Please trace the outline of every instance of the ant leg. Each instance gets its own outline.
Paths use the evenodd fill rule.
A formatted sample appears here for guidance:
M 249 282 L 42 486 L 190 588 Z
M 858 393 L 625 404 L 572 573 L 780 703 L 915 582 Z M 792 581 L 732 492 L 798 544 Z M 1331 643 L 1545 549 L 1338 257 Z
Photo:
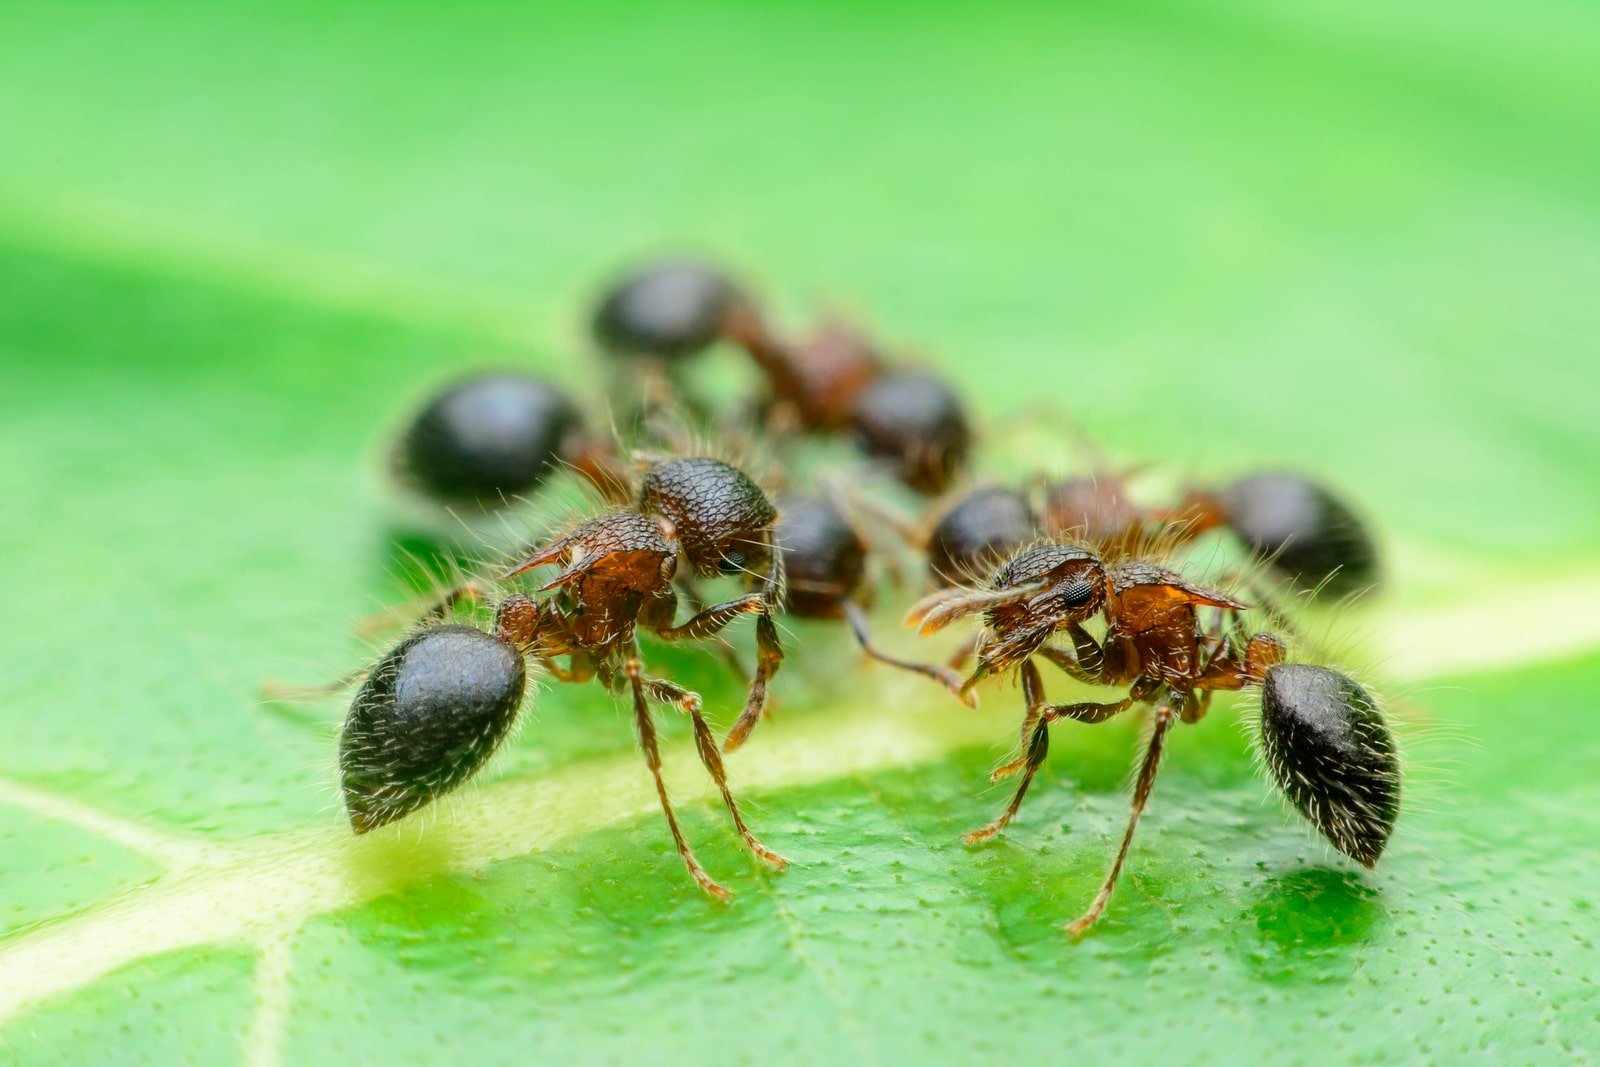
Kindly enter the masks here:
M 658 679 L 646 679 L 645 684 L 656 698 L 676 705 L 691 717 L 697 747 L 702 763 L 718 788 L 735 827 L 747 849 L 760 859 L 776 869 L 783 869 L 789 861 L 762 844 L 747 826 L 732 795 L 719 749 L 712 734 L 701 713 L 701 701 L 699 696 L 673 683 Z
M 1022 728 L 1026 753 L 1016 762 L 996 770 L 990 779 L 995 782 L 1021 768 L 1023 776 L 1011 800 L 999 816 L 986 826 L 963 836 L 963 841 L 969 845 L 981 843 L 999 834 L 1016 815 L 1035 774 L 1046 758 L 1049 746 L 1048 719 L 1040 715 L 1045 699 L 1042 677 L 1031 659 L 1024 661 L 1020 669 L 1027 710 Z
M 665 641 L 698 640 L 715 635 L 735 619 L 746 614 L 766 611 L 766 600 L 759 594 L 751 593 L 736 599 L 704 609 L 682 624 L 663 627 L 654 632 Z
M 891 657 L 875 648 L 872 643 L 869 620 L 863 608 L 852 599 L 846 598 L 841 602 L 842 610 L 856 640 L 865 654 L 875 660 L 900 669 L 924 675 L 938 682 L 953 693 L 968 707 L 977 707 L 977 698 L 969 691 L 962 691 L 962 677 L 949 667 L 931 664 L 912 662 Z
M 1136 697 L 1130 693 L 1129 697 L 1113 702 L 1084 702 L 1050 706 L 1044 709 L 1043 714 L 1046 720 L 1067 719 L 1087 724 L 1097 724 L 1105 721 L 1126 710 L 1136 702 Z
M 1164 704 L 1156 708 L 1152 731 L 1135 786 L 1128 823 L 1112 866 L 1088 910 L 1081 916 L 1065 927 L 1065 933 L 1075 938 L 1080 936 L 1099 920 L 1105 909 L 1127 856 L 1139 819 L 1151 793 L 1163 753 L 1165 736 L 1174 722 L 1174 713 Z
M 569 667 L 563 668 L 552 658 L 542 656 L 538 662 L 560 683 L 583 683 L 596 675 L 596 668 L 591 658 L 574 653 L 569 658 Z M 607 681 L 607 688 L 612 688 L 611 684 Z
M 1086 669 L 1078 659 L 1063 650 L 1049 646 L 1042 646 L 1037 652 L 1075 680 L 1091 684 L 1098 684 L 1099 679 L 1098 673 Z
M 711 879 L 697 860 L 682 833 L 670 802 L 662 773 L 656 730 L 646 698 L 642 677 L 642 666 L 637 659 L 629 658 L 623 668 L 631 685 L 637 731 L 646 762 L 654 778 L 660 802 L 677 849 L 690 875 L 703 890 L 718 900 L 726 901 L 731 895 L 729 891 Z
M 748 684 L 750 676 L 733 646 L 724 637 L 718 636 L 715 642 L 717 653 L 743 683 Z M 697 614 L 705 610 L 707 603 L 698 586 L 688 573 L 680 573 L 677 578 L 677 583 L 688 600 L 693 611 Z
M 756 630 L 758 650 L 757 668 L 740 715 L 724 740 L 724 751 L 733 751 L 742 745 L 761 718 L 766 707 L 768 681 L 777 671 L 783 659 L 783 652 L 772 614 L 764 612 L 758 616 Z

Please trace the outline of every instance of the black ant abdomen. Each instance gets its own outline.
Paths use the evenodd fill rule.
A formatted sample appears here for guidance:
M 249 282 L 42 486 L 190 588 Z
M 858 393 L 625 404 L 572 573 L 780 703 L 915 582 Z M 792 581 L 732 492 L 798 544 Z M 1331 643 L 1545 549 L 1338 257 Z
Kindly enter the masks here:
M 1345 503 L 1322 486 L 1294 473 L 1268 472 L 1239 477 L 1214 494 L 1225 522 L 1252 550 L 1270 559 L 1272 567 L 1289 577 L 1317 583 L 1337 595 L 1358 591 L 1377 581 L 1379 570 L 1377 546 L 1362 522 Z
M 436 625 L 405 639 L 372 668 L 352 703 L 340 737 L 340 766 L 345 806 L 354 832 L 363 834 L 409 814 L 456 788 L 479 770 L 508 735 L 521 706 L 526 685 L 524 658 L 506 638 L 465 625 Z
M 700 352 L 722 336 L 730 315 L 746 301 L 738 287 L 722 273 L 700 262 L 674 260 L 645 265 L 620 278 L 606 291 L 592 319 L 591 332 L 604 351 L 621 356 L 651 356 L 666 360 L 679 360 Z
M 1370 869 L 1380 858 L 1398 816 L 1401 790 L 1399 764 L 1392 736 L 1372 697 L 1352 679 L 1327 667 L 1302 664 L 1277 664 L 1267 669 L 1262 684 L 1260 732 L 1264 761 L 1274 781 L 1298 809 L 1337 849 Z
M 583 419 L 575 403 L 556 386 L 531 375 L 505 372 L 474 376 L 453 383 L 421 410 L 401 439 L 397 460 L 401 477 L 435 499 L 449 503 L 471 503 L 487 508 L 502 506 L 511 496 L 535 490 L 558 463 L 574 457 L 583 433 Z
M 989 575 L 1001 561 L 1035 537 L 1040 529 L 1038 516 L 1023 493 L 1005 486 L 985 486 L 967 493 L 942 514 L 927 537 L 926 553 L 929 572 L 937 586 L 946 587 Z
M 837 619 L 844 614 L 843 602 L 855 595 L 866 579 L 867 545 L 845 516 L 824 496 L 796 492 L 781 498 L 775 538 L 782 553 L 788 586 L 787 611 L 802 618 Z
M 894 464 L 896 475 L 914 490 L 931 495 L 943 492 L 966 465 L 973 442 L 973 433 L 961 401 L 946 383 L 931 375 L 913 372 L 885 374 L 868 386 L 857 399 L 851 415 L 851 429 L 859 447 L 870 456 Z

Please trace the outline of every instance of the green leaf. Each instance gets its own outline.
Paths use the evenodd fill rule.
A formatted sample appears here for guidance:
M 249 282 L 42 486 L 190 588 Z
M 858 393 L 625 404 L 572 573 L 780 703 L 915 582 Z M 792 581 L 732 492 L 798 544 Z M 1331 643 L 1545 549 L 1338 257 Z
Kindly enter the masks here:
M 675 1061 L 1106 1059 L 1571 1062 L 1595 1048 L 1592 722 L 1583 698 L 1600 684 L 1597 326 L 1596 14 L 1579 8 L 1346 5 L 1116 8 L 757 11 L 715 3 L 677 12 L 231 5 L 192 11 L 154 3 L 85 12 L 17 3 L 0 12 L 0 414 L 0 579 L 13 594 L 0 679 L 0 1061 L 17 1063 Z M 729 908 L 702 899 L 672 853 L 625 715 L 598 688 L 543 687 L 521 735 L 478 783 L 427 814 L 361 840 L 346 832 L 332 782 L 337 699 L 295 715 L 259 703 L 259 682 L 331 677 L 371 651 L 350 635 L 356 618 L 409 596 L 416 516 L 383 485 L 385 434 L 428 385 L 469 365 L 521 362 L 600 394 L 579 333 L 590 284 L 629 255 L 689 240 L 744 266 L 798 317 L 842 296 L 966 385 L 990 427 L 990 468 L 1007 473 L 1068 462 L 1062 411 L 1120 456 L 1163 460 L 1206 475 L 1275 462 L 1326 471 L 1382 529 L 1393 581 L 1374 602 L 1311 624 L 1387 698 L 1407 742 L 1409 777 L 1400 830 L 1378 873 L 1344 864 L 1267 796 L 1231 707 L 1179 732 L 1106 923 L 1076 946 L 1058 931 L 1092 896 L 1124 819 L 1135 723 L 1060 728 L 1050 763 L 1005 840 L 973 850 L 958 841 L 1004 800 L 986 772 L 1015 735 L 1017 694 L 998 686 L 970 713 L 920 683 L 868 669 L 831 628 L 793 624 L 777 716 L 729 766 L 759 834 L 796 862 L 781 876 L 759 871 L 735 845 L 678 722 L 667 722 L 667 772 L 702 860 L 738 894 Z M 709 656 L 650 650 L 725 718 L 738 693 Z M 912 648 L 887 589 L 881 636 Z M 725 352 L 709 373 L 733 390 L 742 372 Z

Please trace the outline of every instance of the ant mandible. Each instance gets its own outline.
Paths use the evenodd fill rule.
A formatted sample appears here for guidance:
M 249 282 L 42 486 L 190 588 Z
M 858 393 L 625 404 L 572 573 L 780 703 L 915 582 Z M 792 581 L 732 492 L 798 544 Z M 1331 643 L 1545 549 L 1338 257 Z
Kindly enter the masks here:
M 1049 751 L 1049 724 L 1060 719 L 1101 723 L 1139 703 L 1154 707 L 1154 723 L 1134 787 L 1128 824 L 1108 874 L 1086 912 L 1065 928 L 1071 936 L 1081 935 L 1101 917 L 1119 877 L 1139 819 L 1151 793 L 1169 729 L 1177 721 L 1198 722 L 1216 690 L 1262 689 L 1261 746 L 1275 783 L 1336 848 L 1370 868 L 1380 858 L 1398 813 L 1401 784 L 1394 742 L 1372 698 L 1354 681 L 1326 667 L 1284 663 L 1285 644 L 1272 633 L 1244 634 L 1245 603 L 1147 561 L 1133 560 L 1106 565 L 1095 552 L 1073 543 L 1049 542 L 1021 550 L 1004 563 L 984 588 L 945 590 L 923 599 L 907 617 L 925 635 L 973 613 L 984 612 L 978 664 L 963 685 L 969 688 L 989 676 L 1016 670 L 1021 677 L 1025 703 L 1021 756 L 994 771 L 994 780 L 1022 773 L 1012 800 L 994 821 L 964 838 L 971 845 L 999 834 L 1017 813 L 1033 777 Z M 1034 656 L 1041 656 L 1081 682 L 1129 687 L 1121 700 L 1049 704 Z M 1097 615 L 1105 621 L 1105 636 L 1097 642 L 1082 625 Z M 1200 609 L 1215 609 L 1213 624 L 1201 625 Z M 1072 645 L 1069 650 L 1049 643 L 1063 632 Z

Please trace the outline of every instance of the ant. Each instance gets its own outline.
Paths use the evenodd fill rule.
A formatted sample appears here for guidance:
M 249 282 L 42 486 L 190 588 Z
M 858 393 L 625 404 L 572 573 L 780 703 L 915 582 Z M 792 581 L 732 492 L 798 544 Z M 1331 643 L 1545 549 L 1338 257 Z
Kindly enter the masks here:
M 728 276 L 707 264 L 686 260 L 665 260 L 636 267 L 606 288 L 591 319 L 591 332 L 601 349 L 615 357 L 644 359 L 646 409 L 670 405 L 675 393 L 673 374 L 691 358 L 722 340 L 741 346 L 765 378 L 770 394 L 759 419 L 768 429 L 787 426 L 809 433 L 847 435 L 869 457 L 888 466 L 903 482 L 921 493 L 936 494 L 945 490 L 968 461 L 974 437 L 963 405 L 951 387 L 929 374 L 889 367 L 868 337 L 840 322 L 828 321 L 802 342 L 781 341 L 767 326 L 755 302 Z
M 875 345 L 862 333 L 836 320 L 825 321 L 809 338 L 796 342 L 779 339 L 768 328 L 753 305 L 746 303 L 734 311 L 727 321 L 728 336 L 748 353 L 767 381 L 770 395 L 763 414 L 768 425 L 791 424 L 803 432 L 847 435 L 864 454 L 887 467 L 912 490 L 932 496 L 945 491 L 968 464 L 974 436 L 965 408 L 957 394 L 942 380 L 928 373 L 889 366 Z
M 578 684 L 597 678 L 611 692 L 631 691 L 639 740 L 677 850 L 695 883 L 714 897 L 727 900 L 729 892 L 707 875 L 684 837 L 666 791 L 650 701 L 673 705 L 691 718 L 699 758 L 717 786 L 744 845 L 762 861 L 780 869 L 788 862 L 762 844 L 747 827 L 730 790 L 719 749 L 703 716 L 701 697 L 669 680 L 645 675 L 637 634 L 640 627 L 667 641 L 704 640 L 743 614 L 766 611 L 766 598 L 754 594 L 701 610 L 682 623 L 674 623 L 678 601 L 672 582 L 688 544 L 671 518 L 642 510 L 616 509 L 589 519 L 528 555 L 498 577 L 501 582 L 552 564 L 561 570 L 535 591 L 550 596 L 542 603 L 524 594 L 508 594 L 496 607 L 492 634 L 459 624 L 433 624 L 402 641 L 370 671 L 350 710 L 340 741 L 345 802 L 354 829 L 361 834 L 414 811 L 472 777 L 504 739 L 520 705 L 525 683 L 524 658 L 536 660 L 558 682 Z M 448 603 L 483 598 L 483 585 L 473 582 L 453 592 Z
M 561 572 L 534 592 L 552 595 L 544 604 L 519 594 L 505 597 L 497 607 L 494 635 L 465 637 L 470 628 L 437 622 L 457 603 L 484 600 L 489 594 L 484 582 L 472 579 L 449 590 L 422 615 L 429 628 L 404 641 L 368 673 L 347 723 L 346 801 L 358 833 L 405 815 L 471 777 L 503 738 L 520 700 L 522 681 L 495 667 L 447 657 L 442 664 L 417 668 L 424 682 L 397 690 L 414 704 L 401 708 L 394 680 L 415 657 L 435 649 L 467 643 L 480 659 L 491 655 L 496 642 L 536 660 L 559 682 L 581 683 L 597 677 L 612 692 L 631 687 L 639 737 L 676 845 L 696 884 L 720 899 L 728 892 L 706 875 L 682 836 L 662 781 L 656 733 L 646 697 L 674 705 L 691 717 L 701 760 L 717 784 L 745 846 L 775 868 L 787 862 L 758 841 L 745 824 L 729 791 L 719 749 L 701 713 L 701 698 L 670 681 L 644 675 L 637 637 L 640 628 L 668 642 L 710 639 L 742 615 L 755 614 L 759 662 L 739 721 L 747 733 L 764 711 L 768 683 L 784 658 L 774 619 L 784 593 L 783 557 L 773 546 L 777 510 L 755 482 L 733 465 L 705 456 L 654 461 L 645 470 L 634 505 L 609 509 L 530 551 L 496 580 L 503 583 L 545 565 L 560 564 Z M 684 563 L 697 576 L 745 574 L 757 590 L 696 611 L 684 623 L 674 623 Z M 438 721 L 452 716 L 452 692 L 494 706 L 493 728 L 473 733 L 470 751 Z M 303 695 L 304 691 L 274 688 L 275 696 Z
M 775 537 L 782 558 L 787 587 L 785 613 L 799 618 L 846 622 L 862 651 L 874 660 L 934 679 L 969 705 L 975 703 L 970 695 L 961 691 L 961 677 L 948 667 L 901 660 L 880 651 L 874 645 L 867 611 L 874 596 L 868 573 L 869 545 L 844 512 L 822 493 L 790 493 L 780 498 Z M 731 752 L 743 744 L 758 721 L 752 717 L 742 717 L 724 740 L 724 751 Z
M 1226 529 L 1257 558 L 1286 580 L 1310 582 L 1315 588 L 1344 596 L 1368 588 L 1378 580 L 1380 569 L 1375 540 L 1351 507 L 1327 488 L 1301 475 L 1285 472 L 1257 472 L 1238 477 L 1217 489 L 1187 488 L 1174 508 L 1147 507 L 1133 500 L 1126 489 L 1131 472 L 1066 479 L 1045 484 L 1044 527 L 1052 534 L 1077 537 L 1109 551 L 1131 551 L 1159 536 L 1172 545 L 1189 542 L 1214 529 Z
M 392 463 L 398 480 L 444 505 L 468 504 L 487 511 L 505 506 L 513 498 L 540 489 L 553 470 L 562 466 L 573 469 L 604 493 L 613 494 L 621 478 L 606 442 L 589 433 L 577 404 L 559 386 L 527 373 L 502 371 L 472 375 L 449 383 L 416 413 L 398 441 Z
M 1285 643 L 1273 633 L 1246 634 L 1242 620 L 1247 604 L 1148 561 L 1133 559 L 1107 565 L 1094 551 L 1071 542 L 1050 541 L 1020 550 L 1003 563 L 983 587 L 937 591 L 914 606 L 906 621 L 926 635 L 970 614 L 984 612 L 977 665 L 962 686 L 969 689 L 986 677 L 1016 671 L 1021 678 L 1026 710 L 1021 729 L 1022 755 L 994 771 L 992 781 L 1022 773 L 1014 796 L 995 821 L 963 838 L 972 845 L 997 836 L 1015 816 L 1033 778 L 1049 751 L 1049 724 L 1063 718 L 1084 723 L 1101 723 L 1138 704 L 1154 707 L 1154 723 L 1134 787 L 1129 820 L 1111 868 L 1087 911 L 1065 929 L 1074 938 L 1086 932 L 1102 915 L 1122 869 L 1141 814 L 1152 791 L 1168 732 L 1175 721 L 1194 723 L 1205 715 L 1214 691 L 1259 688 L 1262 694 L 1261 743 L 1266 765 L 1276 784 L 1337 849 L 1368 867 L 1375 865 L 1387 842 L 1399 810 L 1400 775 L 1394 742 L 1373 699 L 1354 681 L 1326 667 L 1284 663 Z M 1125 695 L 1111 702 L 1048 703 L 1035 655 L 1044 658 L 1077 680 L 1127 688 Z M 1105 622 L 1104 636 L 1097 642 L 1082 625 L 1097 615 Z M 1201 622 L 1202 608 L 1215 613 L 1209 625 Z M 1071 649 L 1050 643 L 1064 633 Z

